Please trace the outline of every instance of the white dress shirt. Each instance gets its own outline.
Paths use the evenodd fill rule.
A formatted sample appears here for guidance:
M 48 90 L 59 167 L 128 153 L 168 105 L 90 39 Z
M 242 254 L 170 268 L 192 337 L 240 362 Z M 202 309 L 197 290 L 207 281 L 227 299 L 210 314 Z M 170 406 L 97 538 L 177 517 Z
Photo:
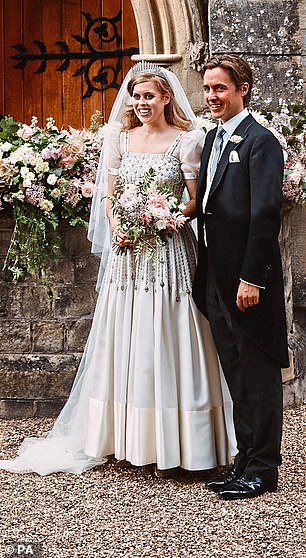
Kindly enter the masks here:
M 245 108 L 239 113 L 224 123 L 222 126 L 225 132 L 223 136 L 223 143 L 220 158 L 228 142 L 236 129 L 243 120 L 247 117 L 249 113 L 248 109 Z M 204 196 L 202 206 L 204 214 L 208 198 L 212 183 L 213 177 L 210 172 L 211 168 L 211 163 L 215 148 L 215 141 L 214 141 L 207 169 L 207 175 L 206 190 Z M 219 127 L 222 125 L 219 123 Z M 216 139 L 217 133 L 215 137 Z

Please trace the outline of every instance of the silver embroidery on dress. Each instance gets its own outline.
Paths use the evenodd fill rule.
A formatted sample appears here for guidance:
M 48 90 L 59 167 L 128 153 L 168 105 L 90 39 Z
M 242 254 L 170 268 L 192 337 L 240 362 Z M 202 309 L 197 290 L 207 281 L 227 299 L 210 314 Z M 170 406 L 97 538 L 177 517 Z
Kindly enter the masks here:
M 125 290 L 132 282 L 134 289 L 144 288 L 147 292 L 152 289 L 167 288 L 176 295 L 176 300 L 180 301 L 180 293 L 191 294 L 192 284 L 196 266 L 196 239 L 191 226 L 187 223 L 182 229 L 172 235 L 165 246 L 157 249 L 157 258 L 149 259 L 145 248 L 137 259 L 134 255 L 133 251 L 128 249 L 126 253 L 118 253 L 112 250 L 110 254 L 103 282 L 115 284 L 118 290 Z M 121 165 L 119 170 L 119 174 L 127 184 L 135 182 L 142 177 L 152 167 L 156 173 L 156 179 L 160 184 L 167 183 L 172 185 L 174 193 L 181 197 L 185 187 L 181 169 L 181 162 L 172 154 L 184 133 L 180 133 L 165 154 L 151 154 L 125 151 L 122 155 Z M 127 148 L 127 134 L 124 143 Z

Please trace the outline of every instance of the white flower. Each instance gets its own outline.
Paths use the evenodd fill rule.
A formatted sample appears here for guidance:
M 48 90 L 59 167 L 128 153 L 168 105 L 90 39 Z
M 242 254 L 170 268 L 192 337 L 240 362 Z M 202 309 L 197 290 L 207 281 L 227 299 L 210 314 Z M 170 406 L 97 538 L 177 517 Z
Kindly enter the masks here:
M 10 150 L 12 146 L 13 145 L 9 142 L 5 142 L 1 145 L 0 146 L 0 151 L 4 153 L 5 152 L 11 151 Z
M 169 208 L 175 208 L 177 205 L 177 198 L 173 196 L 174 197 L 169 197 L 168 200 Z
M 20 172 L 20 173 L 22 177 L 22 178 L 26 178 L 30 171 L 29 171 L 28 167 L 21 167 Z
M 32 182 L 35 178 L 35 174 L 31 172 L 30 171 L 27 167 L 22 167 L 20 171 L 20 173 L 23 179 L 23 186 L 24 188 L 28 188 L 31 187 Z
M 269 122 L 265 116 L 258 111 L 252 110 L 251 114 L 256 121 L 260 124 L 265 127 L 269 127 Z
M 48 200 L 41 200 L 40 204 L 39 205 L 42 210 L 46 213 L 50 213 L 54 206 L 53 202 Z
M 57 131 L 57 128 L 55 126 L 55 121 L 53 117 L 48 117 L 46 120 L 46 129 L 49 130 L 53 130 L 55 127 Z
M 163 230 L 167 228 L 167 219 L 163 219 L 161 218 L 156 221 L 155 225 L 158 230 Z
M 44 161 L 40 156 L 36 161 L 35 170 L 38 174 L 43 174 L 48 172 L 49 170 L 49 166 L 48 162 Z
M 31 137 L 34 133 L 34 132 L 33 128 L 25 124 L 22 125 L 22 126 L 17 132 L 18 137 L 25 140 Z
M 232 135 L 230 139 L 231 142 L 237 144 L 241 142 L 243 138 L 244 137 L 242 137 L 238 135 Z
M 21 163 L 26 164 L 30 161 L 28 160 L 35 155 L 32 149 L 25 145 L 23 145 L 19 147 L 10 155 L 10 161 L 12 164 L 16 164 L 18 162 L 23 162 Z
M 31 123 L 31 127 L 34 129 L 38 128 L 37 127 L 38 122 L 38 118 L 36 116 L 32 116 Z
M 30 188 L 32 184 L 31 178 L 29 176 L 27 177 L 23 180 L 23 187 L 26 188 Z
M 196 127 L 203 130 L 203 129 L 207 132 L 213 129 L 217 126 L 216 123 L 212 122 L 212 120 L 203 116 L 197 116 L 196 119 Z
M 51 175 L 50 173 L 47 179 L 47 183 L 52 186 L 56 184 L 57 180 L 57 176 L 56 175 L 52 173 Z
M 178 209 L 181 213 L 182 212 L 186 209 L 186 205 L 184 203 L 180 203 L 182 204 L 179 204 Z

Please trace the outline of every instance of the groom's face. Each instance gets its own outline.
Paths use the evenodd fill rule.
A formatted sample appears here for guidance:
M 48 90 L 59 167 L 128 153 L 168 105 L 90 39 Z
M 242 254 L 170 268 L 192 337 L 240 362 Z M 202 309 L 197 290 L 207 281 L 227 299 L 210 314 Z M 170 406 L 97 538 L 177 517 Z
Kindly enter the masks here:
M 236 85 L 232 80 L 228 71 L 220 67 L 206 70 L 204 76 L 204 99 L 211 112 L 213 118 L 217 118 L 223 123 L 230 119 L 242 111 L 244 107 L 243 98 L 246 94 L 248 90 L 248 84 L 244 84 L 240 87 L 236 89 Z

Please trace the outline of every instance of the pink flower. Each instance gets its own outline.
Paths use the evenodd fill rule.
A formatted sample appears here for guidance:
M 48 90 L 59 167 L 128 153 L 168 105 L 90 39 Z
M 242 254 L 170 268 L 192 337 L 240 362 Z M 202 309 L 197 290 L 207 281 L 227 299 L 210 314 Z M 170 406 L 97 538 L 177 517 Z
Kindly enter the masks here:
M 41 157 L 42 155 L 43 159 L 48 160 L 52 159 L 56 161 L 57 160 L 59 159 L 62 153 L 62 147 L 60 146 L 57 147 L 53 146 L 52 146 L 44 148 L 41 152 Z
M 119 203 L 125 208 L 128 209 L 137 204 L 137 197 L 133 188 L 129 188 L 131 189 L 126 189 L 121 195 L 119 199 Z
M 93 184 L 87 181 L 86 181 L 84 185 L 82 187 L 82 193 L 83 197 L 87 198 L 91 198 L 93 195 Z
M 145 213 L 142 217 L 141 221 L 143 225 L 147 225 L 151 223 L 152 219 L 152 217 L 149 213 Z
M 23 126 L 17 131 L 18 138 L 19 136 L 21 139 L 26 140 L 30 138 L 34 133 L 34 132 L 33 128 L 25 124 L 21 125 Z
M 57 188 L 55 188 L 51 193 L 52 197 L 55 197 L 56 198 L 60 197 L 61 193 L 61 191 Z
M 299 171 L 295 170 L 292 172 L 291 172 L 289 176 L 291 181 L 292 182 L 298 186 L 302 178 L 302 174 Z
M 152 196 L 148 201 L 147 205 L 148 209 L 154 217 L 159 218 L 164 218 L 170 215 L 169 204 L 168 206 L 167 199 L 161 195 L 159 196 Z
M 75 160 L 72 156 L 68 156 L 64 158 L 58 163 L 59 168 L 60 167 L 63 168 L 67 167 L 72 166 Z

